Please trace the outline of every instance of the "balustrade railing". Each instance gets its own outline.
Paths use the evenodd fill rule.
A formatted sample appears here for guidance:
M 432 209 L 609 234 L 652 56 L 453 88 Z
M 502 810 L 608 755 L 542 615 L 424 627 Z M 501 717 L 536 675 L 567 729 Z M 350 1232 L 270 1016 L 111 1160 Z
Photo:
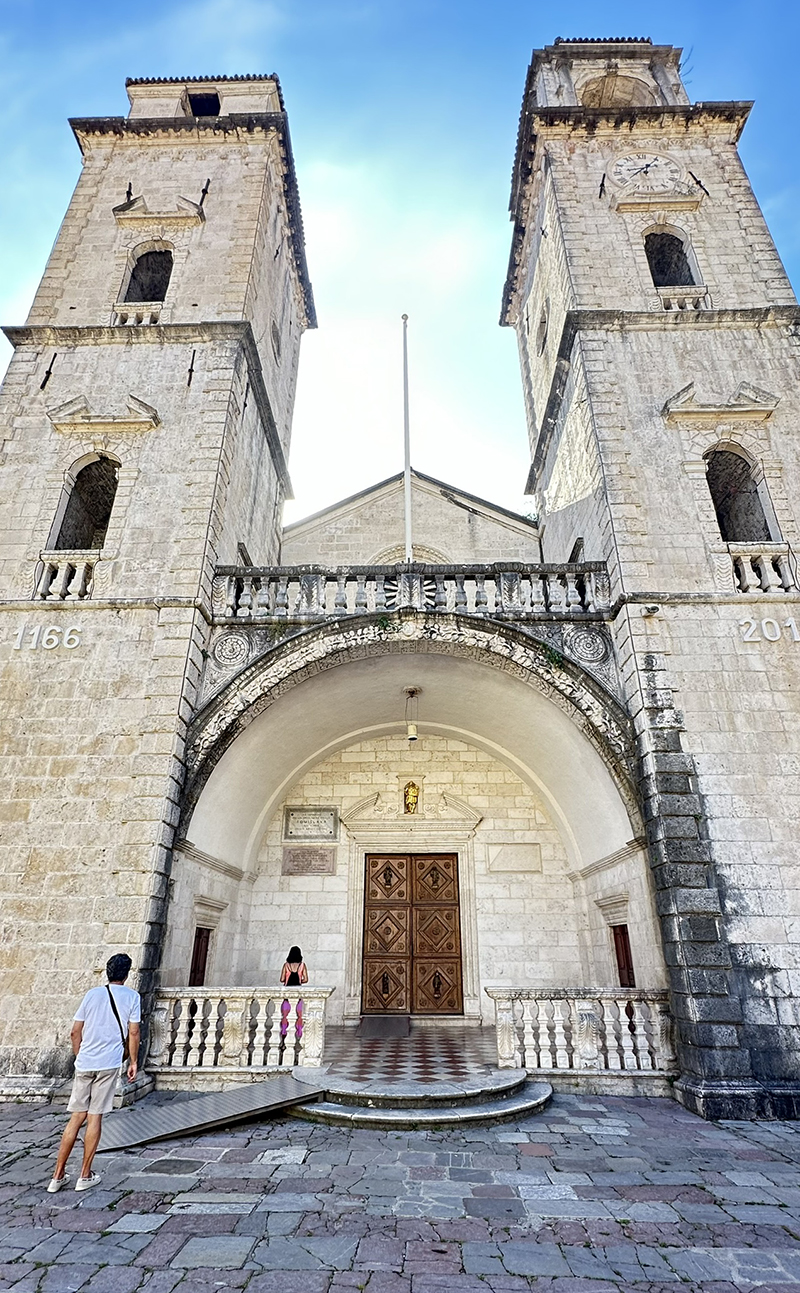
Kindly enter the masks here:
M 334 568 L 316 566 L 257 568 L 218 567 L 215 582 L 215 606 L 224 602 L 223 619 L 312 621 L 327 618 L 406 609 L 508 618 L 604 613 L 609 607 L 609 584 L 604 562 L 555 565 L 504 564 L 465 566 L 361 566 Z
M 667 311 L 695 311 L 708 308 L 709 304 L 707 288 L 702 284 L 682 287 L 661 287 L 657 288 L 663 309 Z
M 298 1066 L 317 1067 L 322 1063 L 325 1034 L 325 1003 L 334 988 L 305 986 L 300 990 L 274 986 L 251 988 L 204 987 L 164 989 L 158 993 L 150 1028 L 150 1043 L 147 1066 L 149 1070 L 221 1069 L 236 1070 Z
M 494 1000 L 498 1063 L 500 1067 L 575 1073 L 675 1072 L 677 1063 L 672 1040 L 671 1019 L 666 991 L 642 991 L 634 989 L 564 989 L 485 988 L 486 993 Z
M 113 326 L 132 326 L 151 325 L 159 323 L 163 307 L 163 302 L 151 302 L 121 303 L 116 306 L 113 313 Z
M 36 583 L 34 600 L 81 600 L 90 597 L 95 566 L 100 556 L 99 551 L 75 550 L 44 551 L 40 554 L 41 568 Z
M 755 592 L 777 593 L 798 591 L 800 585 L 798 581 L 797 564 L 786 543 L 764 543 L 760 544 L 730 543 L 728 547 L 732 559 L 734 578 L 739 591 L 744 593 Z

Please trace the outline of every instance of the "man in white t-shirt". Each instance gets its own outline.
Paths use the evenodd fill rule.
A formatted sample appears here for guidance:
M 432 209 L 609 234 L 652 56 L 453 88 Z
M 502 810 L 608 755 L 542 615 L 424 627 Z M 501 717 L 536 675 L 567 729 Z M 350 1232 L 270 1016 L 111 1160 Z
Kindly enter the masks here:
M 72 1116 L 63 1133 L 53 1176 L 47 1188 L 50 1193 L 59 1192 L 68 1182 L 65 1167 L 81 1127 L 86 1123 L 81 1173 L 75 1184 L 76 1191 L 88 1190 L 100 1182 L 100 1176 L 92 1172 L 92 1164 L 101 1136 L 102 1115 L 112 1109 L 115 1090 L 127 1043 L 128 1058 L 127 1077 L 132 1082 L 136 1075 L 140 1035 L 140 996 L 133 989 L 123 986 L 133 964 L 126 954 L 115 954 L 105 965 L 109 984 L 90 989 L 85 995 L 74 1017 L 71 1039 L 75 1059 L 75 1075 L 68 1109 Z

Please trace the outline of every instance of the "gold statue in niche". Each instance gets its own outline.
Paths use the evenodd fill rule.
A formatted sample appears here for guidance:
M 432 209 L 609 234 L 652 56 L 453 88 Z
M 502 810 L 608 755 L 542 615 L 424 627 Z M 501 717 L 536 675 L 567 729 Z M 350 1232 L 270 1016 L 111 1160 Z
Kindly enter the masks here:
M 408 814 L 415 814 L 417 810 L 420 792 L 419 786 L 411 780 L 404 787 L 403 794 L 404 812 Z

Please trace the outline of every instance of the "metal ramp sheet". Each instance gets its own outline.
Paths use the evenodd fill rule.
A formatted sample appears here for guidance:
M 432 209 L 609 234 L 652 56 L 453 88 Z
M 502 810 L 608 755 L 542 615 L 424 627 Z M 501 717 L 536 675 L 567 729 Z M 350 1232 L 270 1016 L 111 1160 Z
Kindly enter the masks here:
M 206 1131 L 262 1114 L 269 1114 L 297 1104 L 317 1100 L 325 1093 L 323 1088 L 300 1082 L 289 1074 L 270 1079 L 186 1099 L 176 1099 L 167 1103 L 148 1107 L 146 1101 L 128 1110 L 120 1110 L 105 1116 L 103 1123 L 99 1153 L 125 1149 L 153 1141 Z

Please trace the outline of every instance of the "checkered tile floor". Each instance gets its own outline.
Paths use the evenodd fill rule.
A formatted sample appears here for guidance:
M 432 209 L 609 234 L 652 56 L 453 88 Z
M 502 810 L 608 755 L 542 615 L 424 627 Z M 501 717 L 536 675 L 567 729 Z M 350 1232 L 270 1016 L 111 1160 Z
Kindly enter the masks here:
M 325 1062 L 331 1065 L 331 1072 L 341 1077 L 363 1081 L 379 1080 L 432 1082 L 464 1079 L 485 1073 L 497 1064 L 494 1029 L 459 1027 L 416 1027 L 412 1024 L 410 1037 L 400 1039 L 367 1039 L 357 1037 L 355 1028 L 327 1028 L 325 1039 Z

